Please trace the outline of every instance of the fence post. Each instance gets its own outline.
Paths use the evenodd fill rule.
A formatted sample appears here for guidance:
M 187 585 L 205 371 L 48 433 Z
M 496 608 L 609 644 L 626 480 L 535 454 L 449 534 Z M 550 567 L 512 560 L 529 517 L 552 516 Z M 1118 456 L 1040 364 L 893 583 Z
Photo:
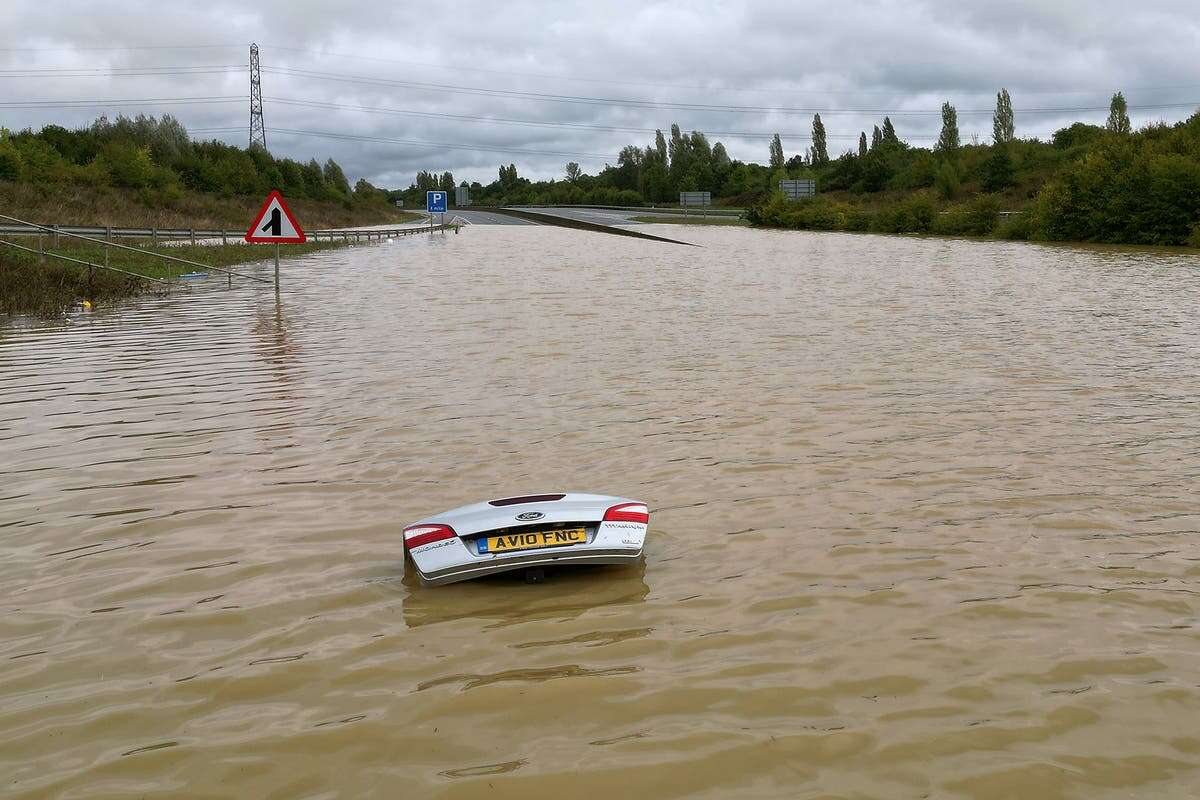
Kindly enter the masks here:
M 39 263 L 43 265 L 46 263 L 44 248 L 43 245 L 43 234 L 39 229 L 38 238 L 38 243 Z
M 109 259 L 110 247 L 112 236 L 112 230 L 111 226 L 106 226 L 106 244 L 104 250 L 104 264 L 106 268 L 109 266 Z
M 53 235 L 53 244 L 56 249 L 60 246 L 60 237 L 58 231 L 58 225 L 52 226 L 54 230 Z

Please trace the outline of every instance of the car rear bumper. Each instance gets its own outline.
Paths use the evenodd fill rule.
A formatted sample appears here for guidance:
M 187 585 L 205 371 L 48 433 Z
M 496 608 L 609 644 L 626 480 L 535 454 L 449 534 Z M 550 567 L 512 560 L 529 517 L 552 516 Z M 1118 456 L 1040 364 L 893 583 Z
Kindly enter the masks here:
M 552 566 L 579 565 L 609 565 L 632 564 L 642 557 L 642 548 L 611 548 L 588 546 L 582 546 L 577 548 L 554 550 L 540 550 L 521 555 L 512 555 L 482 560 L 474 558 L 424 573 L 414 559 L 412 563 L 424 585 L 442 585 L 522 569 Z

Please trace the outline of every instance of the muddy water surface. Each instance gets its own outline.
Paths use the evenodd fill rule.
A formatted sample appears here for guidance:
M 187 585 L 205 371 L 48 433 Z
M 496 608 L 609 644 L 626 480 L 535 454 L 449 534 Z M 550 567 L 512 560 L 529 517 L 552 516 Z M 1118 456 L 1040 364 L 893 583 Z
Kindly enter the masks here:
M 1200 790 L 1200 265 L 1195 257 L 951 241 L 676 228 L 703 250 L 548 228 L 474 226 L 463 233 L 355 248 L 284 264 L 284 289 L 207 287 L 45 326 L 6 321 L 0 344 L 0 792 L 22 797 L 644 797 L 1041 798 L 1192 797 Z M 399 528 L 432 512 L 492 496 L 562 488 L 641 497 L 654 509 L 645 566 L 570 572 L 536 586 L 502 579 L 424 590 L 404 576 Z

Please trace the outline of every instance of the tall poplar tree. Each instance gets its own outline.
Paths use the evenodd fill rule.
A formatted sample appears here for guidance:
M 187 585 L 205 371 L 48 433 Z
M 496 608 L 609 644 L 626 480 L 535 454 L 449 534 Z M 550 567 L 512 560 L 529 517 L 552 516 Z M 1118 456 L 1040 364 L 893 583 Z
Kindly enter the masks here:
M 812 140 L 813 160 L 814 166 L 825 166 L 829 161 L 826 131 L 819 114 L 814 115 L 812 127 Z
M 993 119 L 993 136 L 995 144 L 1005 144 L 1014 140 L 1014 117 L 1010 94 L 1005 87 L 997 95 L 996 106 Z
M 891 145 L 899 145 L 899 140 L 892 122 L 889 117 L 885 116 L 882 128 L 882 139 L 884 144 Z
M 785 162 L 784 153 L 780 136 L 777 132 L 773 137 L 770 146 L 770 166 L 772 170 L 779 170 L 784 168 Z
M 1131 130 L 1131 123 L 1127 111 L 1127 104 L 1122 92 L 1118 92 L 1113 95 L 1110 105 L 1110 113 L 1106 125 L 1107 129 L 1111 132 L 1122 135 L 1129 134 Z
M 955 107 L 946 101 L 942 107 L 942 129 L 935 150 L 943 156 L 950 156 L 956 154 L 960 146 L 960 138 Z
M 860 136 L 858 148 L 858 155 L 860 159 L 865 158 L 868 152 L 867 140 L 865 131 L 860 133 Z
M 730 165 L 731 161 L 723 144 L 718 141 L 712 146 L 712 160 L 713 166 L 719 169 L 724 169 Z

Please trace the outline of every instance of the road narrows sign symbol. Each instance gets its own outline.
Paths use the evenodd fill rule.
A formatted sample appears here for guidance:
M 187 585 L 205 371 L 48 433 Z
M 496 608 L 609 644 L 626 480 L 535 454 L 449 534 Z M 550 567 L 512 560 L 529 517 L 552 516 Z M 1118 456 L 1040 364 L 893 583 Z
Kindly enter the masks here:
M 273 190 L 267 197 L 262 207 L 245 235 L 245 241 L 252 243 L 305 243 L 306 235 L 286 204 L 279 190 Z

